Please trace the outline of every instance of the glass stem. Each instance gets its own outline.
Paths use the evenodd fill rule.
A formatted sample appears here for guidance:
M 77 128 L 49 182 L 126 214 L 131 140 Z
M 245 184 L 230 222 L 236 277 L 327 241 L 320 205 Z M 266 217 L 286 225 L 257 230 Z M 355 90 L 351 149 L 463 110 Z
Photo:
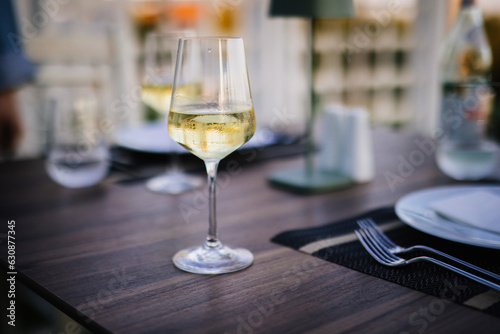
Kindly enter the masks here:
M 205 162 L 208 177 L 209 203 L 209 224 L 208 235 L 204 245 L 204 248 L 208 249 L 219 248 L 222 246 L 218 239 L 217 234 L 216 211 L 216 182 L 217 170 L 219 161 L 215 162 Z
M 308 42 L 310 67 L 309 70 L 309 83 L 308 81 L 310 92 L 310 114 L 309 114 L 306 126 L 306 172 L 306 177 L 312 177 L 314 172 L 314 156 L 315 152 L 314 137 L 314 129 L 316 106 L 314 87 L 314 80 L 315 60 L 314 47 L 315 25 L 315 19 L 310 19 L 308 33 Z
M 179 153 L 177 152 L 171 152 L 170 155 L 170 162 L 166 169 L 166 172 L 169 173 L 176 173 L 180 172 L 180 160 Z

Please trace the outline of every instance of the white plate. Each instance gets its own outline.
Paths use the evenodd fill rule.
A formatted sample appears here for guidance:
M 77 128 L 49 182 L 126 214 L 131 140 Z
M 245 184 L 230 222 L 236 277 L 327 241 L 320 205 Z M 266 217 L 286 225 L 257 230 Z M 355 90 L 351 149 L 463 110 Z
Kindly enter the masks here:
M 115 135 L 115 141 L 117 145 L 129 149 L 142 152 L 153 153 L 169 153 L 173 152 L 184 153 L 189 153 L 187 150 L 171 139 L 168 133 L 166 122 L 156 122 L 154 123 L 147 123 L 137 126 L 124 127 L 118 130 Z M 257 128 L 253 137 L 245 144 L 240 148 L 244 149 L 268 146 L 278 142 L 278 135 L 274 132 L 265 128 Z
M 483 186 L 474 185 L 470 186 L 447 186 L 432 188 L 414 192 L 403 197 L 397 202 L 395 207 L 396 213 L 401 220 L 410 226 L 421 231 L 441 238 L 466 244 L 490 248 L 500 249 L 500 234 L 446 219 L 438 215 L 431 209 L 427 207 L 431 202 L 448 197 L 467 193 L 480 190 L 490 192 L 500 196 L 500 186 Z

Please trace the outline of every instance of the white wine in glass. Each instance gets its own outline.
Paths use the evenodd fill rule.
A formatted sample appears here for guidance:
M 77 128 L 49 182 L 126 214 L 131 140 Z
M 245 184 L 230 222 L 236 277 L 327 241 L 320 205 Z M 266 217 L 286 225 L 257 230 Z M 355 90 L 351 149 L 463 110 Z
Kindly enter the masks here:
M 141 99 L 146 105 L 154 110 L 158 113 L 166 116 L 170 107 L 171 98 L 173 85 L 172 83 L 144 83 L 141 88 Z
M 247 142 L 253 135 L 255 131 L 255 120 L 253 108 L 243 107 L 230 107 L 220 108 L 203 105 L 197 105 L 185 110 L 179 111 L 171 111 L 169 119 L 169 134 L 173 139 L 195 155 L 204 160 L 220 160 Z
M 156 112 L 166 118 L 169 111 L 171 102 L 175 64 L 175 59 L 179 37 L 185 36 L 185 32 L 172 32 L 168 33 L 156 32 L 151 32 L 146 36 L 145 45 L 143 76 L 141 88 L 141 98 L 144 103 Z M 180 169 L 178 152 L 170 152 L 171 165 L 166 172 L 149 180 L 146 184 L 147 189 L 155 192 L 171 194 L 177 194 L 200 187 L 204 183 L 200 177 L 187 174 Z M 195 84 L 183 85 L 182 90 L 187 91 L 194 89 Z
M 219 274 L 237 271 L 250 266 L 253 261 L 253 254 L 245 249 L 226 246 L 219 241 L 217 232 L 215 196 L 217 167 L 220 161 L 245 143 L 254 135 L 256 125 L 247 72 L 242 38 L 220 37 L 201 37 L 197 38 L 180 38 L 171 106 L 168 118 L 168 130 L 171 137 L 190 152 L 204 161 L 207 170 L 209 191 L 209 226 L 208 235 L 203 245 L 179 251 L 173 258 L 174 263 L 179 269 L 200 274 Z M 185 85 L 196 83 L 196 88 L 184 90 Z

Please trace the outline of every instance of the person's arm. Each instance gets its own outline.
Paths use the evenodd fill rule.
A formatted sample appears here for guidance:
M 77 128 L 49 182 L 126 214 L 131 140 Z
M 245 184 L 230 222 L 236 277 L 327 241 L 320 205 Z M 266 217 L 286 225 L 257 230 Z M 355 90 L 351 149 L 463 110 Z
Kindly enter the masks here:
M 25 82 L 32 79 L 34 74 L 33 66 L 25 56 L 19 43 L 22 39 L 18 31 L 16 24 L 14 11 L 10 0 L 1 0 L 0 3 L 0 151 L 8 151 L 14 149 L 21 139 L 22 131 L 21 121 L 16 101 L 16 89 Z
M 9 151 L 15 148 L 19 143 L 22 136 L 22 127 L 17 105 L 16 96 L 16 90 L 4 90 L 0 92 L 0 151 Z

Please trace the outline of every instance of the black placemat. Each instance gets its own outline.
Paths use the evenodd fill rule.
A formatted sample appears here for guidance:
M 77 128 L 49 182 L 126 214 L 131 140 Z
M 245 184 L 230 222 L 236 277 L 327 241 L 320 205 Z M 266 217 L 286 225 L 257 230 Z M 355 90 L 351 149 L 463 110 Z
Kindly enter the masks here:
M 500 273 L 500 250 L 490 249 L 462 244 L 445 240 L 425 234 L 406 225 L 397 218 L 392 206 L 371 211 L 353 218 L 331 223 L 320 227 L 287 231 L 274 236 L 271 241 L 337 264 L 419 291 L 438 297 L 444 302 L 453 302 L 474 308 L 495 316 L 500 317 L 500 293 L 473 281 L 431 263 L 422 262 L 402 267 L 393 268 L 381 265 L 368 254 L 354 234 L 354 230 L 358 228 L 357 220 L 370 217 L 378 224 L 395 243 L 404 246 L 423 244 L 437 249 L 496 273 Z M 411 257 L 423 254 L 415 252 L 400 257 Z

